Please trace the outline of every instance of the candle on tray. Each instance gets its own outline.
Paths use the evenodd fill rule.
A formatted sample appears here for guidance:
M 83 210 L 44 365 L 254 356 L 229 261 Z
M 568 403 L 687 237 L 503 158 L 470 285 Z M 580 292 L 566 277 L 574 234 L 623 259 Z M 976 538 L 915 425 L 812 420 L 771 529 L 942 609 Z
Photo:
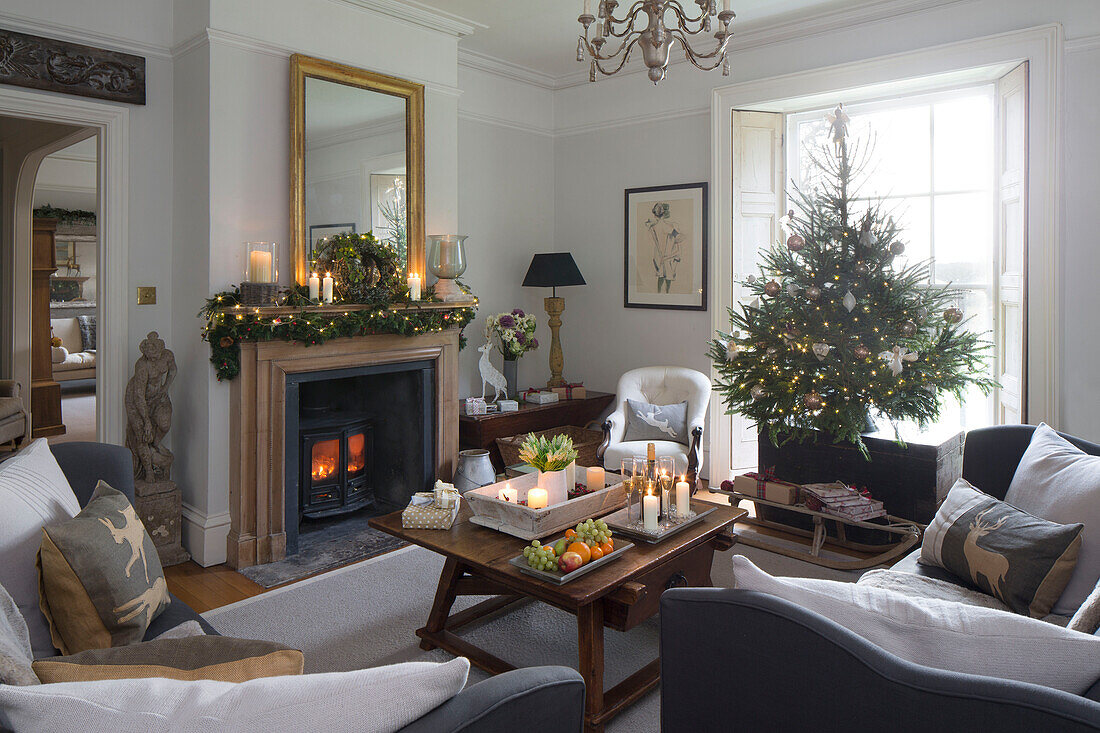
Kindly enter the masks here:
M 605 471 L 603 467 L 588 467 L 586 477 L 586 487 L 591 491 L 598 491 L 605 488 Z
M 498 499 L 504 501 L 512 503 L 518 503 L 518 490 L 510 487 L 510 483 L 506 483 L 505 487 L 499 490 L 498 495 Z
M 529 508 L 536 509 L 546 508 L 548 505 L 548 494 L 546 490 L 539 488 L 531 488 L 527 494 L 527 505 Z
M 421 279 L 419 275 L 415 273 L 408 274 L 407 282 L 409 291 L 409 297 L 411 301 L 419 301 L 421 298 Z
M 319 301 L 320 297 L 320 279 L 317 273 L 311 273 L 308 281 L 309 291 L 309 297 L 310 301 L 315 302 Z
M 270 252 L 253 250 L 249 254 L 249 282 L 265 283 L 272 282 L 272 256 Z
M 660 504 L 660 498 L 652 493 L 652 485 L 650 485 L 650 490 L 643 498 L 643 517 L 644 529 L 648 532 L 656 532 L 658 529 L 658 516 Z
M 676 483 L 676 505 L 677 515 L 682 519 L 687 517 L 690 512 L 690 485 L 686 482 L 685 477 L 682 475 L 679 482 Z
M 333 303 L 333 289 L 334 281 L 330 273 L 327 272 L 322 282 L 323 288 L 323 303 Z

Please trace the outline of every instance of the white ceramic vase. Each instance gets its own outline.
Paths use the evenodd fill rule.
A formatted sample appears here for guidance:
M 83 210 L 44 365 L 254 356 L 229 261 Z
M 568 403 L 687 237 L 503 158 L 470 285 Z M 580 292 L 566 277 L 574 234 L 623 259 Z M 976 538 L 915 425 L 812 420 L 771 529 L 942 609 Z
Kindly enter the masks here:
M 548 499 L 548 505 L 551 506 L 565 502 L 568 498 L 567 479 L 567 470 L 559 470 L 546 472 L 538 471 L 538 487 L 546 491 Z

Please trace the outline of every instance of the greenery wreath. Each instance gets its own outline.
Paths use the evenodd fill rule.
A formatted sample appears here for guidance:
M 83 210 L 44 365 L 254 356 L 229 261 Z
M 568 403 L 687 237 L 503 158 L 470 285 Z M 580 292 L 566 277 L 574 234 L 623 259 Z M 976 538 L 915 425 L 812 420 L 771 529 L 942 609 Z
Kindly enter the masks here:
M 389 303 L 403 296 L 405 284 L 402 280 L 402 269 L 397 248 L 389 242 L 381 242 L 370 232 L 364 234 L 342 233 L 322 240 L 311 263 L 312 272 L 333 274 L 336 301 L 372 305 Z

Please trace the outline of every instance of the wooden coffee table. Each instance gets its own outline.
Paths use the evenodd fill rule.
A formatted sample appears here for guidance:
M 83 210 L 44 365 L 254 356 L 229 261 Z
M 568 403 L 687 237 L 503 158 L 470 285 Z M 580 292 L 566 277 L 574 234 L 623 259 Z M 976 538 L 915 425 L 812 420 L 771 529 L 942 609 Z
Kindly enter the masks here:
M 655 660 L 605 692 L 603 627 L 625 632 L 658 612 L 661 592 L 671 587 L 712 585 L 710 575 L 714 552 L 730 549 L 736 541 L 732 524 L 748 513 L 743 509 L 720 506 L 698 523 L 657 545 L 638 543 L 613 562 L 560 586 L 526 575 L 507 561 L 523 552 L 524 541 L 469 522 L 469 508 L 464 505 L 451 530 L 403 529 L 399 511 L 369 520 L 371 527 L 441 554 L 446 559 L 426 625 L 416 631 L 422 649 L 440 648 L 469 660 L 492 675 L 512 670 L 516 667 L 463 639 L 454 631 L 479 618 L 528 599 L 540 600 L 578 617 L 579 668 L 586 685 L 586 732 L 601 733 L 606 722 L 654 687 L 659 682 L 659 661 Z M 495 596 L 465 610 L 451 614 L 452 605 L 458 595 Z

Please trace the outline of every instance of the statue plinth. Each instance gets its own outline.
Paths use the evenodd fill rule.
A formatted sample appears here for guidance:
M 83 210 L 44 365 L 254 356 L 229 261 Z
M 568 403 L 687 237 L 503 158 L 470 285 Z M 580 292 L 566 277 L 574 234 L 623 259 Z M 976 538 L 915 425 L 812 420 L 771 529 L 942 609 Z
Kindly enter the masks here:
M 163 567 L 184 563 L 191 558 L 189 554 L 182 546 L 181 541 L 182 508 L 180 490 L 174 482 L 169 480 L 150 481 L 138 480 L 135 483 L 135 499 L 134 508 L 141 519 L 154 543 Z

